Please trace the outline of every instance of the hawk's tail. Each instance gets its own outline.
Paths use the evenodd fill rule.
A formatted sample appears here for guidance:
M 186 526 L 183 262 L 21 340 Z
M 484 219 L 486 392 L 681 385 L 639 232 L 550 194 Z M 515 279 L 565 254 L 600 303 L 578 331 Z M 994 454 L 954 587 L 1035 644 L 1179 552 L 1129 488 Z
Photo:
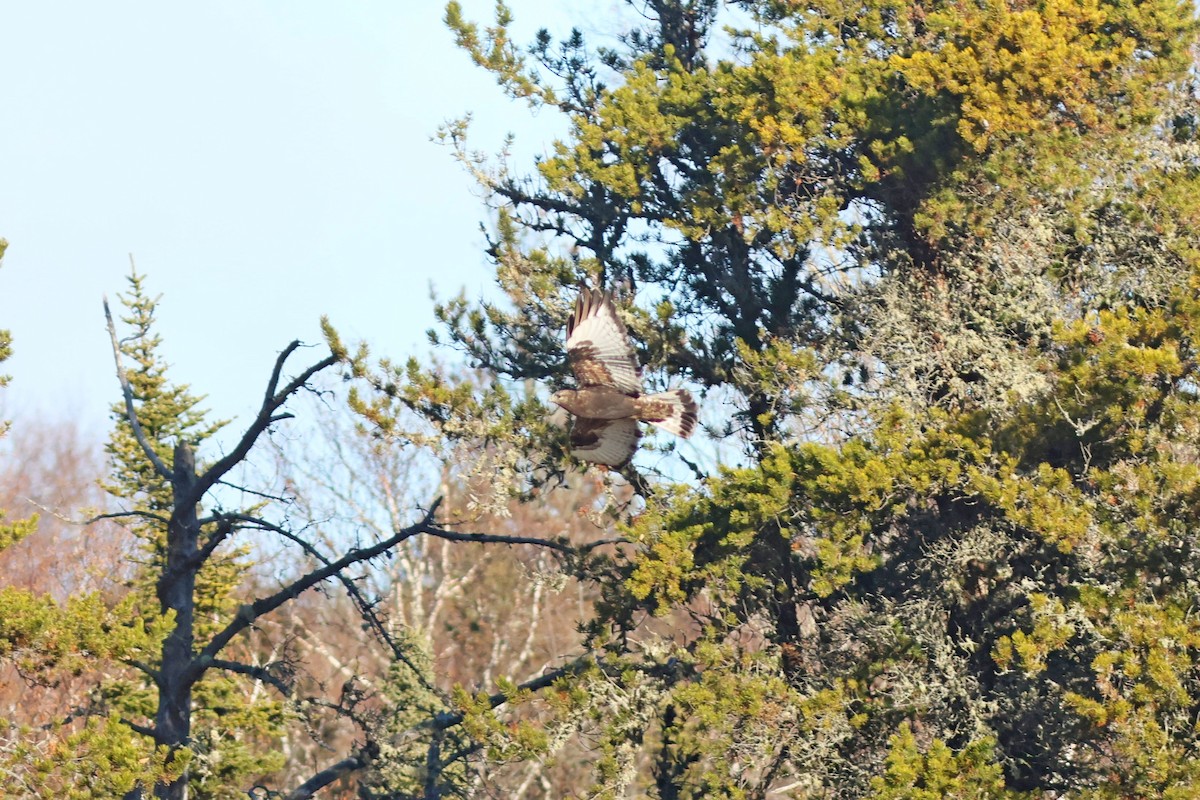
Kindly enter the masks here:
M 698 408 L 688 390 L 678 389 L 651 395 L 643 396 L 636 401 L 639 419 L 653 424 L 683 438 L 690 437 L 696 427 Z

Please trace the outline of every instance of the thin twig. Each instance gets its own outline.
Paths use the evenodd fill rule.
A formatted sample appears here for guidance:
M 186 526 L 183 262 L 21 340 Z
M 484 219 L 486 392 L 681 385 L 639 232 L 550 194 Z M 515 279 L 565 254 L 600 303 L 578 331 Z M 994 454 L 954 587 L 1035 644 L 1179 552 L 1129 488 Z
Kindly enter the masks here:
M 85 520 L 75 523 L 83 526 L 87 526 L 103 520 L 117 520 L 132 517 L 147 519 L 166 525 L 170 522 L 168 519 L 160 515 L 148 511 L 136 510 L 127 510 L 129 511 L 112 512 L 97 515 Z
M 516 687 L 517 693 L 534 692 L 547 687 L 562 678 L 579 674 L 595 662 L 589 653 L 561 667 L 520 684 Z M 462 712 L 443 712 L 431 720 L 419 726 L 418 729 L 431 727 L 436 730 L 445 730 L 461 723 L 465 717 Z M 489 707 L 494 709 L 508 702 L 510 695 L 502 692 L 488 696 Z
M 293 503 L 293 498 L 281 495 L 277 495 L 243 486 L 226 480 L 219 480 L 217 483 L 243 493 L 259 497 L 263 499 L 288 504 Z
M 30 505 L 68 525 L 85 527 L 100 521 L 112 519 L 121 519 L 129 517 L 139 517 L 152 520 L 164 524 L 169 523 L 166 518 L 148 511 L 132 510 L 100 514 L 83 520 L 73 519 L 26 496 L 23 500 Z

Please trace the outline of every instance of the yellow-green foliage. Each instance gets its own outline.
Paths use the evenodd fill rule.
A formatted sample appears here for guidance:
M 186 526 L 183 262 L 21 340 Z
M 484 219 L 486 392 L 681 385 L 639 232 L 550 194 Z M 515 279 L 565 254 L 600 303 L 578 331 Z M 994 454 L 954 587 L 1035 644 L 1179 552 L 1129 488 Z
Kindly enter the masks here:
M 645 546 L 628 581 L 628 589 L 636 600 L 646 602 L 659 614 L 686 600 L 701 586 L 727 601 L 745 592 L 769 588 L 766 577 L 746 567 L 758 547 L 774 548 L 786 537 L 792 481 L 791 462 L 785 449 L 780 448 L 763 460 L 757 469 L 727 470 L 718 478 L 709 479 L 706 493 L 685 500 L 681 494 L 652 506 L 630 527 L 629 536 Z
M 29 518 L 8 523 L 4 522 L 4 513 L 0 510 L 0 552 L 28 537 L 37 529 L 37 515 Z
M 37 517 L 5 523 L 5 511 L 0 508 L 0 552 L 30 535 L 36 529 Z M 11 336 L 8 330 L 0 329 L 0 364 L 12 356 L 12 345 Z M 0 238 L 0 260 L 2 260 L 8 244 L 5 239 Z M 0 373 L 0 389 L 8 384 L 10 378 L 6 375 Z M 0 437 L 8 430 L 8 421 L 0 421 Z
M 1002 670 L 1017 667 L 1034 676 L 1046 669 L 1046 657 L 1065 646 L 1075 632 L 1075 627 L 1066 619 L 1065 608 L 1060 600 L 1037 593 L 1033 593 L 1028 596 L 1030 617 L 1033 623 L 1031 631 L 1017 630 L 1011 636 L 1003 635 L 999 637 L 992 657 Z
M 622 546 L 575 567 L 598 586 L 599 616 L 584 625 L 598 670 L 557 693 L 558 713 L 590 722 L 597 753 L 595 796 L 763 797 L 783 784 L 808 797 L 983 797 L 1072 792 L 1084 797 L 1184 796 L 1195 789 L 1197 676 L 1193 605 L 1200 589 L 1193 520 L 1200 516 L 1200 406 L 1196 376 L 1200 314 L 1200 182 L 1195 174 L 1196 112 L 1190 77 L 1197 30 L 1193 6 L 1180 0 L 768 1 L 734 4 L 744 16 L 720 17 L 727 3 L 661 3 L 593 57 L 575 33 L 558 47 L 546 33 L 525 51 L 514 45 L 504 4 L 490 28 L 468 23 L 455 3 L 446 16 L 462 47 L 513 96 L 565 114 L 568 132 L 525 180 L 467 150 L 465 122 L 448 125 L 443 135 L 500 207 L 489 246 L 505 302 L 476 305 L 457 297 L 438 309 L 450 339 L 482 373 L 456 382 L 439 369 L 386 365 L 357 407 L 381 434 L 431 443 L 485 442 L 496 474 L 523 491 L 574 479 L 578 467 L 538 398 L 571 381 L 560 337 L 580 281 L 613 290 L 649 385 L 691 387 L 714 442 L 659 448 L 672 478 L 695 473 L 694 482 L 655 486 L 648 458 L 620 470 L 646 504 L 631 503 Z M 501 717 L 465 695 L 460 701 L 478 738 L 496 737 Z M 718 41 L 716 20 L 747 23 Z
M 149 625 L 135 614 L 136 600 L 130 596 L 111 608 L 96 594 L 70 596 L 63 605 L 49 597 L 10 587 L 0 587 L 0 659 L 10 660 L 19 668 L 31 674 L 43 674 L 47 679 L 56 674 L 77 675 L 94 668 L 103 660 L 153 658 L 170 625 L 170 618 L 153 617 Z
M 140 618 L 133 597 L 111 605 L 98 594 L 75 594 L 62 602 L 49 595 L 3 585 L 0 589 L 0 664 L 17 669 L 25 679 L 51 685 L 95 672 L 121 660 L 146 661 L 153 658 L 170 626 L 170 617 Z M 60 723 L 48 730 L 22 727 L 0 718 L 0 739 L 6 744 L 0 751 L 0 797 L 59 797 L 77 800 L 123 796 L 137 788 L 149 789 L 161 778 L 172 778 L 165 749 L 157 751 L 152 740 L 131 730 L 129 726 L 113 715 L 88 717 L 81 723 Z M 0 552 L 35 533 L 37 519 L 33 518 L 0 525 Z M 7 331 L 0 331 L 0 363 L 11 355 L 11 340 Z M 178 753 L 174 765 L 186 764 L 187 752 Z M 8 244 L 0 238 L 0 259 Z M 0 386 L 6 385 L 8 377 L 0 376 Z M 0 435 L 8 428 L 2 424 Z
M 995 762 L 994 742 L 986 740 L 972 742 L 960 750 L 953 750 L 942 740 L 935 738 L 926 744 L 919 746 L 911 726 L 906 722 L 892 738 L 884 775 L 871 780 L 872 800 L 984 800 L 988 798 L 1015 798 L 1026 796 L 1021 793 L 1006 791 L 1001 766 Z
M 158 782 L 174 780 L 189 764 L 189 754 L 185 749 L 169 756 L 166 748 L 156 748 L 151 739 L 135 733 L 114 716 L 88 718 L 83 725 L 70 730 L 56 728 L 49 731 L 13 730 L 7 722 L 0 720 L 0 735 L 15 740 L 15 748 L 2 758 L 28 766 L 18 771 L 0 768 L 0 796 L 25 797 L 60 797 L 69 800 L 97 800 L 126 796 L 135 789 L 146 791 Z
M 246 778 L 271 772 L 282 764 L 282 755 L 262 746 L 281 731 L 285 715 L 279 700 L 268 697 L 253 700 L 240 679 L 212 670 L 193 688 L 193 762 L 189 771 L 190 791 L 195 798 L 233 798 Z M 148 442 L 164 463 L 171 465 L 175 443 L 186 442 L 197 447 L 225 423 L 210 423 L 200 405 L 204 398 L 193 395 L 187 385 L 172 383 L 160 350 L 162 342 L 155 325 L 159 298 L 148 295 L 144 276 L 134 272 L 128 277 L 129 294 L 119 297 L 126 312 L 121 320 L 132 329 L 121 349 L 139 423 Z M 115 426 L 107 446 L 114 468 L 107 490 L 122 500 L 123 506 L 157 514 L 160 519 L 168 517 L 173 507 L 172 487 L 157 474 L 135 438 L 122 401 L 112 405 Z M 237 592 L 248 565 L 246 548 L 221 548 L 206 561 L 196 578 L 194 633 L 200 644 L 227 624 L 237 606 Z M 167 534 L 165 523 L 140 517 L 128 524 L 140 540 L 143 556 L 126 607 L 131 618 L 148 620 L 155 630 L 169 629 L 173 617 L 162 613 L 156 587 L 166 566 Z M 152 720 L 159 700 L 152 682 L 137 674 L 116 679 L 106 690 L 112 705 L 134 721 Z M 161 663 L 160 651 L 138 659 L 153 667 Z

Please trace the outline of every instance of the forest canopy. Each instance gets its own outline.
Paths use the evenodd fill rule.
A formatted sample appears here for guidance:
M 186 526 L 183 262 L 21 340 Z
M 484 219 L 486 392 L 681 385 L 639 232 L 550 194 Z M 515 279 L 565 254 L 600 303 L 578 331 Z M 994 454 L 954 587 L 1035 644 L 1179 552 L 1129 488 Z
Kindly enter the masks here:
M 108 324 L 120 380 L 99 501 L 84 491 L 62 514 L 88 527 L 9 514 L 0 529 L 1 796 L 345 798 L 1186 798 L 1200 790 L 1200 449 L 1197 343 L 1200 311 L 1200 159 L 1193 5 L 1173 0 L 784 1 L 628 0 L 607 30 L 515 41 L 504 2 L 483 22 L 449 2 L 444 20 L 458 45 L 520 108 L 564 119 L 567 133 L 532 164 L 474 150 L 469 116 L 446 124 L 438 135 L 480 185 L 495 291 L 485 299 L 461 294 L 438 302 L 433 358 L 371 352 L 324 321 L 324 348 L 310 362 L 295 341 L 281 351 L 254 419 L 221 423 L 167 367 L 147 278 L 133 272 Z M 574 386 L 563 335 L 581 289 L 606 292 L 631 338 L 647 393 L 685 388 L 699 401 L 699 432 L 688 441 L 647 431 L 633 459 L 606 470 L 571 455 L 569 418 L 549 397 Z M 60 548 L 100 530 L 125 545 L 103 553 L 107 581 L 72 572 L 53 587 L 19 571 L 42 542 Z M 231 448 L 211 446 L 222 424 L 235 432 Z

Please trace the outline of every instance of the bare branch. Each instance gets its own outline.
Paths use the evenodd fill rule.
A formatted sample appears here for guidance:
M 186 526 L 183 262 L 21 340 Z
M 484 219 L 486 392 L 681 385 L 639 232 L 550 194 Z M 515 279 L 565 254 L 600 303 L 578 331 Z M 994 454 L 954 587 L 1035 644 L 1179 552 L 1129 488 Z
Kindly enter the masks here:
M 139 510 L 127 510 L 129 511 L 113 512 L 100 514 L 78 522 L 79 525 L 86 526 L 105 520 L 117 520 L 132 517 L 142 518 L 157 522 L 165 525 L 169 523 L 168 519 L 157 514 L 151 512 Z M 66 518 L 60 516 L 59 518 L 66 520 Z
M 220 480 L 216 482 L 221 485 L 226 486 L 236 491 L 254 496 L 267 500 L 283 503 L 287 503 L 291 502 L 291 498 L 282 495 L 278 495 L 254 489 L 225 480 Z M 201 524 L 205 524 L 203 520 Z
M 484 543 L 509 544 L 525 544 L 543 547 L 567 554 L 577 554 L 577 548 L 561 541 L 543 539 L 536 537 L 457 532 L 431 526 L 426 528 L 421 532 L 434 537 L 452 541 Z
M 391 651 L 394 658 L 407 666 L 417 678 L 425 689 L 438 696 L 445 696 L 426 677 L 411 660 L 403 646 L 390 634 L 370 603 L 353 580 L 341 571 L 330 577 L 339 581 L 359 610 L 360 614 L 379 638 Z M 253 516 L 238 514 L 226 514 L 220 516 L 225 520 L 235 520 L 256 528 L 275 533 L 300 547 L 307 554 L 315 560 L 326 566 L 331 563 L 330 559 L 319 551 L 310 543 L 285 528 Z
M 316 585 L 332 577 L 337 577 L 341 571 L 354 564 L 373 559 L 404 541 L 429 529 L 443 498 L 438 497 L 434 502 L 424 518 L 419 522 L 368 548 L 352 550 L 339 559 L 327 563 L 292 582 L 274 594 L 241 606 L 234 617 L 226 627 L 214 636 L 188 668 L 197 678 L 206 668 L 203 663 L 205 659 L 213 659 L 237 635 L 263 616 L 271 612 Z
M 148 511 L 132 510 L 105 513 L 81 520 L 73 519 L 29 497 L 24 497 L 24 501 L 41 512 L 52 516 L 62 522 L 71 525 L 85 527 L 100 521 L 112 519 L 121 519 L 131 517 L 140 517 L 164 524 L 168 524 L 168 519 Z
M 298 341 L 293 341 L 277 357 L 264 399 L 258 413 L 232 451 L 212 465 L 197 479 L 192 489 L 193 496 L 180 505 L 193 505 L 234 467 L 243 461 L 261 435 L 274 423 L 292 417 L 287 413 L 275 413 L 290 397 L 304 387 L 317 374 L 339 362 L 339 357 L 333 353 L 305 369 L 282 389 L 276 391 L 286 359 L 301 345 Z
M 612 537 L 614 538 L 602 539 L 582 545 L 577 549 L 584 552 L 589 552 L 600 547 L 609 545 L 632 544 L 634 541 L 624 537 Z
M 157 681 L 159 677 L 159 671 L 150 665 L 138 659 L 127 658 L 123 658 L 119 660 L 125 664 L 136 669 L 149 677 L 153 681 Z
M 370 755 L 362 750 L 355 754 L 334 764 L 310 778 L 286 796 L 286 800 L 306 800 L 312 797 L 315 793 L 345 776 L 366 767 L 369 763 Z
M 212 533 L 201 548 L 199 548 L 191 560 L 192 564 L 197 567 L 203 565 L 221 543 L 235 531 L 234 521 L 239 515 L 216 514 L 199 522 L 200 526 L 217 522 L 217 530 Z
M 122 717 L 119 721 L 124 725 L 140 735 L 152 738 L 156 737 L 156 732 L 154 728 L 137 723 Z
M 207 659 L 207 666 L 238 674 L 245 675 L 274 687 L 283 697 L 288 698 L 292 693 L 291 687 L 282 679 L 273 673 L 269 664 L 265 666 L 257 666 L 219 659 Z
M 123 366 L 120 347 L 113 319 L 106 296 L 103 297 L 103 305 L 107 326 L 111 341 L 117 374 L 123 392 L 126 413 L 136 440 L 160 477 L 170 481 L 173 476 L 171 471 L 158 456 L 149 444 L 138 420 L 134 406 L 133 390 Z
M 270 377 L 264 397 L 263 406 L 267 405 L 274 399 L 282 373 L 284 364 L 291 354 L 301 346 L 300 340 L 294 340 L 287 345 L 277 358 Z
M 213 521 L 238 522 L 246 526 L 275 533 L 302 547 L 307 553 L 323 564 L 330 563 L 328 558 L 319 552 L 308 543 L 292 532 L 276 524 L 255 516 L 239 513 L 220 513 L 214 515 L 205 521 Z

